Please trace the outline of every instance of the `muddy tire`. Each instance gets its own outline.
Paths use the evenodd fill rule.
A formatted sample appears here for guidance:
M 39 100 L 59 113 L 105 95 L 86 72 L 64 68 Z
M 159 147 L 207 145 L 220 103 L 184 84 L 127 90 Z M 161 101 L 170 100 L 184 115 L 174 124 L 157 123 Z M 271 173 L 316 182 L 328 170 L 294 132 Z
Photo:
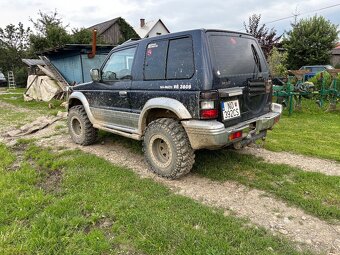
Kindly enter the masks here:
M 166 118 L 162 118 L 151 122 L 146 129 L 143 142 L 143 149 L 146 161 L 153 172 L 162 177 L 170 179 L 176 179 L 190 172 L 194 163 L 195 155 L 183 126 L 177 120 Z
M 73 141 L 78 144 L 83 145 L 88 145 L 92 144 L 96 141 L 98 132 L 98 130 L 94 128 L 88 117 L 84 108 L 82 105 L 77 105 L 72 107 L 69 111 L 68 118 L 68 127 L 70 135 Z

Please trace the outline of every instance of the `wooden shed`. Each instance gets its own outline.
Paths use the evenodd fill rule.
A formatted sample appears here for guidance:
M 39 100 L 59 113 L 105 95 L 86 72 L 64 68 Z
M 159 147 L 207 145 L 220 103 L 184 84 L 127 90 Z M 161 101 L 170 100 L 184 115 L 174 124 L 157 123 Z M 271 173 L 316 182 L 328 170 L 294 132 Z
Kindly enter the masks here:
M 87 29 L 92 30 L 96 29 L 97 31 L 98 38 L 105 43 L 109 44 L 116 45 L 120 44 L 132 38 L 140 39 L 139 35 L 136 32 L 123 18 L 119 17 L 118 18 L 112 19 L 92 26 Z

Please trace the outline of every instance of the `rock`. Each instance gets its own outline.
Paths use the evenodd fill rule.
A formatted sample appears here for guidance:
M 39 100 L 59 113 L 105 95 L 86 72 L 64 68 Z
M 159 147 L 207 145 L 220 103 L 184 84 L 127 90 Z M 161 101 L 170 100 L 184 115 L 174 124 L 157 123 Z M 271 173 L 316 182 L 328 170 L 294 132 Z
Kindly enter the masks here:
M 285 224 L 288 224 L 290 221 L 288 217 L 285 217 L 283 220 Z
M 271 252 L 274 252 L 274 249 L 272 247 L 268 247 L 267 250 Z
M 11 131 L 10 131 L 6 134 L 11 137 L 18 136 L 21 132 L 21 130 L 13 130 Z
M 278 232 L 282 234 L 287 235 L 289 232 L 285 229 L 279 229 Z
M 312 240 L 308 239 L 305 241 L 305 242 L 310 245 L 312 244 Z
M 58 117 L 62 117 L 60 118 L 66 119 L 68 115 L 68 112 L 64 112 L 58 111 L 57 116 Z
M 17 144 L 17 140 L 12 140 L 8 142 L 7 141 L 6 146 L 11 147 L 15 146 Z
M 60 107 L 64 107 L 67 108 L 68 107 L 68 103 L 66 102 L 64 102 L 60 104 Z
M 308 218 L 304 216 L 301 217 L 302 220 L 306 220 Z

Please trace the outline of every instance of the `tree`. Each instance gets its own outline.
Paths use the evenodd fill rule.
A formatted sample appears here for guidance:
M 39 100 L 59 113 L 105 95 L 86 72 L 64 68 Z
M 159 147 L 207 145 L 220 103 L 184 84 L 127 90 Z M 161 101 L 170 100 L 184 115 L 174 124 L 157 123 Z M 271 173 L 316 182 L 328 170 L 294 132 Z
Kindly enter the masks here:
M 334 47 L 338 37 L 338 26 L 333 24 L 321 16 L 316 16 L 309 18 L 300 20 L 296 25 L 292 24 L 292 30 L 288 32 L 286 37 L 283 41 L 283 46 L 287 49 L 288 55 L 288 66 L 292 69 L 297 69 L 304 65 L 319 65 L 328 64 L 330 60 L 331 51 Z
M 49 48 L 59 47 L 67 43 L 71 43 L 71 36 L 68 34 L 67 29 L 68 26 L 64 26 L 63 23 L 56 10 L 51 13 L 44 13 L 41 11 L 39 11 L 39 18 L 36 20 L 30 19 L 35 29 L 35 34 L 31 34 L 30 39 L 31 46 L 31 50 L 35 53 L 40 52 Z
M 270 71 L 272 76 L 275 77 L 281 77 L 286 76 L 287 72 L 287 52 L 280 52 L 275 46 L 270 53 L 268 57 L 268 62 Z
M 266 57 L 266 59 L 273 48 L 273 47 L 277 46 L 282 36 L 277 36 L 276 30 L 273 28 L 270 29 L 265 26 L 267 25 L 264 24 L 260 26 L 261 15 L 259 14 L 253 14 L 253 15 L 249 17 L 248 26 L 244 21 L 244 27 L 247 33 L 248 33 L 257 38 L 263 50 Z
M 17 84 L 25 84 L 26 78 L 26 70 L 24 65 L 21 59 L 28 56 L 27 50 L 29 46 L 29 41 L 28 39 L 31 32 L 30 28 L 24 28 L 23 24 L 21 22 L 16 26 L 12 24 L 7 25 L 4 29 L 0 27 L 0 65 L 2 70 L 5 74 L 9 71 L 14 71 Z

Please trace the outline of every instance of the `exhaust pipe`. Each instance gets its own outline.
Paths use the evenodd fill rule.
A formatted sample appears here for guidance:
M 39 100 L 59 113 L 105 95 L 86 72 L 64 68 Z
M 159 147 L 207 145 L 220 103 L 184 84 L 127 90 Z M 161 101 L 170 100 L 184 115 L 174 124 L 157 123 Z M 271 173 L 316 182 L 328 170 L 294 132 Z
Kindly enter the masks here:
M 93 31 L 92 46 L 92 50 L 89 54 L 88 52 L 88 58 L 94 58 L 96 54 L 96 43 L 97 31 L 95 28 Z

